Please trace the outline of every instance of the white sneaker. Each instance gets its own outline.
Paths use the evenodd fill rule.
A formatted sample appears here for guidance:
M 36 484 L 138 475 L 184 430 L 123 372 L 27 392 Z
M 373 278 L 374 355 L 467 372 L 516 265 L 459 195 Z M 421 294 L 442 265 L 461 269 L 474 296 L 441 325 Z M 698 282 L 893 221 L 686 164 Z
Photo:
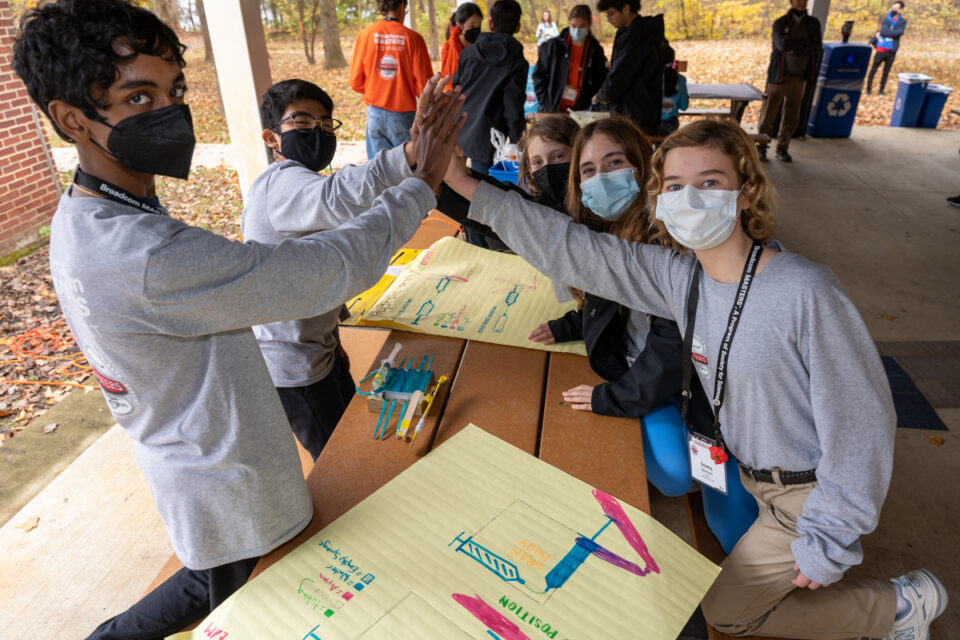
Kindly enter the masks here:
M 925 569 L 917 569 L 909 572 L 895 579 L 890 581 L 899 592 L 910 604 L 910 608 L 901 619 L 895 620 L 893 628 L 887 636 L 885 640 L 929 640 L 929 628 L 934 619 L 944 611 L 948 601 L 948 595 L 943 585 L 932 572 Z

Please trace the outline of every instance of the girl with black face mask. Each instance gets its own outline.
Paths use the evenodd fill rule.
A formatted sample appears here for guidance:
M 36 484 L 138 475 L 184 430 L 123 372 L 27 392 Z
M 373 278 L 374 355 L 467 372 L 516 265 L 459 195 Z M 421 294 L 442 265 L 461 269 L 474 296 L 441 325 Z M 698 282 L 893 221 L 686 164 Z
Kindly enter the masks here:
M 442 46 L 441 55 L 441 76 L 453 76 L 457 69 L 460 53 L 467 47 L 474 43 L 481 31 L 481 26 L 483 18 L 483 12 L 477 4 L 470 2 L 459 5 L 456 11 L 451 17 L 447 33 L 447 39 Z
M 518 147 L 520 152 L 519 173 L 519 185 L 502 183 L 490 176 L 478 173 L 471 173 L 475 177 L 501 189 L 517 191 L 529 200 L 563 212 L 572 148 L 580 126 L 570 117 L 563 114 L 549 114 L 541 117 L 522 134 Z M 509 250 L 489 227 L 470 220 L 467 216 L 470 203 L 455 192 L 444 185 L 438 200 L 438 209 L 462 225 L 471 243 L 498 251 Z

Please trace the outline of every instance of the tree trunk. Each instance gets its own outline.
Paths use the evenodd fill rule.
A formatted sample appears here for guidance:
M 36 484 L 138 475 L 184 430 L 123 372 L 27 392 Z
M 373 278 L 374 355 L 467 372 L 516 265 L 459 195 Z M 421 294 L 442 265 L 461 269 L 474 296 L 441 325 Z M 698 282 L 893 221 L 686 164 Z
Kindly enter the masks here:
M 214 63 L 214 57 L 210 35 L 205 13 L 204 0 L 196 0 L 196 6 L 200 22 L 204 45 L 204 62 L 209 63 Z
M 428 0 L 428 13 L 430 29 L 429 40 L 429 44 L 430 56 L 432 60 L 440 60 L 438 37 L 438 29 L 436 19 L 436 15 L 435 0 Z
M 690 39 L 690 32 L 686 16 L 685 5 L 685 0 L 680 0 L 681 23 L 683 27 L 684 39 Z
M 321 34 L 324 53 L 324 69 L 338 68 L 347 66 L 347 62 L 341 48 L 339 30 L 335 0 L 320 0 L 319 5 L 321 24 Z
M 154 12 L 160 20 L 173 29 L 177 29 L 179 25 L 179 12 L 177 0 L 156 0 L 154 3 Z
M 306 0 L 297 0 L 297 6 L 299 21 L 299 25 L 305 54 L 308 64 L 312 65 L 316 63 L 313 56 L 312 43 L 308 41 L 308 30 L 313 26 L 305 18 L 305 6 Z
M 411 2 L 408 2 L 408 9 L 410 21 L 410 28 L 414 30 L 414 31 L 418 31 L 418 21 L 419 15 L 418 4 L 415 0 Z
M 530 0 L 530 9 L 531 23 L 534 34 L 535 33 L 539 22 L 539 18 L 534 0 Z

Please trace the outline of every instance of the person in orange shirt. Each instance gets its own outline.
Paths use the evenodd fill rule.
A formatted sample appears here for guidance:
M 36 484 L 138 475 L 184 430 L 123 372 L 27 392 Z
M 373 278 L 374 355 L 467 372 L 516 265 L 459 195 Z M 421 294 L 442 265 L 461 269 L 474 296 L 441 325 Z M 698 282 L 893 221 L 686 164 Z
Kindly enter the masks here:
M 368 106 L 366 128 L 366 147 L 368 159 L 372 159 L 378 151 L 398 146 L 410 140 L 410 129 L 413 125 L 417 98 L 433 73 L 425 42 L 420 35 L 402 24 L 407 8 L 406 0 L 378 0 L 378 9 L 385 18 L 365 28 L 358 34 L 351 62 L 350 85 L 353 90 L 364 95 L 364 100 Z
M 568 17 L 569 26 L 557 36 L 540 45 L 538 61 L 533 72 L 534 90 L 538 99 L 540 112 L 555 112 L 569 110 L 584 110 L 589 108 L 592 99 L 603 83 L 607 73 L 606 58 L 602 47 L 590 32 L 592 13 L 587 4 L 573 6 Z
M 441 73 L 442 77 L 453 76 L 457 69 L 460 55 L 464 48 L 475 42 L 481 31 L 483 13 L 479 6 L 472 2 L 467 2 L 460 5 L 451 17 L 447 40 L 443 44 L 441 52 Z

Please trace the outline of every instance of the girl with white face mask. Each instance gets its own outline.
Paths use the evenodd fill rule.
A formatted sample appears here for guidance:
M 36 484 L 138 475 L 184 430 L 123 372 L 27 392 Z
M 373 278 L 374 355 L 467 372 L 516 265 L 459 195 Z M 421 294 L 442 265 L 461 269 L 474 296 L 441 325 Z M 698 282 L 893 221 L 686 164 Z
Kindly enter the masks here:
M 559 35 L 540 44 L 537 62 L 532 73 L 534 88 L 538 101 L 538 110 L 542 113 L 576 111 L 588 109 L 607 76 L 607 61 L 602 46 L 591 33 L 592 12 L 587 4 L 574 5 L 568 15 L 568 26 Z
M 699 120 L 670 135 L 654 156 L 650 195 L 656 198 L 656 217 L 673 238 L 693 252 L 628 242 L 608 234 L 597 233 L 558 214 L 515 207 L 512 199 L 448 172 L 447 183 L 473 201 L 469 216 L 495 229 L 521 257 L 556 279 L 636 309 L 677 320 L 691 367 L 714 402 L 715 463 L 722 463 L 722 453 L 733 453 L 741 463 L 740 478 L 760 505 L 760 515 L 724 562 L 724 569 L 702 602 L 703 614 L 714 627 L 729 634 L 801 638 L 850 637 L 927 638 L 930 624 L 946 607 L 947 592 L 931 572 L 917 569 L 890 581 L 844 578 L 845 572 L 863 561 L 860 537 L 875 529 L 891 477 L 896 416 L 888 382 L 875 346 L 856 309 L 831 271 L 773 243 L 772 191 L 750 139 L 734 121 Z

